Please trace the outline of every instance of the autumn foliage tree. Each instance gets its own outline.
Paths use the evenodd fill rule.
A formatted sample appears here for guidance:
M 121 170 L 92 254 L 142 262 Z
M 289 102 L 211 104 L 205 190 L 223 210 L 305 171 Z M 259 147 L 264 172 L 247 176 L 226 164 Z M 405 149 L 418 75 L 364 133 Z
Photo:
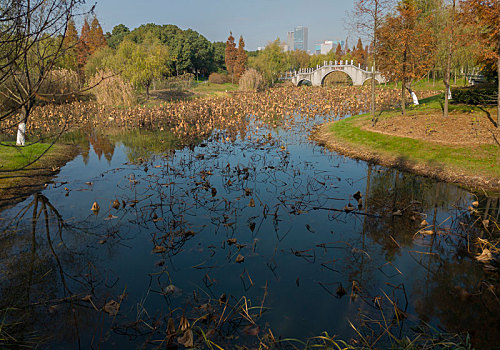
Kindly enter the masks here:
M 461 2 L 464 12 L 464 18 L 472 34 L 468 43 L 475 43 L 479 44 L 478 57 L 479 62 L 484 70 L 495 72 L 496 69 L 498 83 L 497 104 L 497 127 L 500 127 L 500 1 L 496 0 L 464 0 Z
M 106 40 L 99 22 L 95 16 L 91 24 L 90 28 L 87 42 L 89 55 L 91 55 L 99 49 L 107 46 Z
M 353 51 L 353 59 L 357 62 L 363 64 L 363 65 L 366 64 L 366 60 L 367 54 L 363 46 L 361 38 L 359 38 L 356 46 Z
M 225 56 L 225 60 L 226 66 L 228 73 L 231 77 L 232 84 L 233 82 L 234 84 L 234 79 L 236 63 L 237 59 L 238 52 L 237 51 L 234 37 L 232 36 L 232 32 L 230 32 L 230 36 L 228 38 L 226 42 Z
M 415 93 L 411 89 L 412 82 L 421 78 L 425 75 L 432 66 L 434 58 L 435 40 L 429 27 L 426 22 L 419 19 L 419 12 L 411 1 L 406 0 L 398 4 L 395 13 L 387 16 L 382 24 L 378 33 L 378 41 L 379 67 L 385 76 L 393 80 L 402 82 L 401 95 L 402 112 L 405 116 L 405 90 L 408 90 L 416 103 L 418 103 Z
M 81 31 L 80 38 L 78 42 L 77 49 L 77 63 L 79 75 L 83 77 L 83 73 L 85 65 L 90 55 L 89 45 L 90 27 L 86 18 L 85 17 L 84 22 Z
M 240 36 L 240 37 L 237 50 L 237 55 L 235 61 L 235 68 L 234 66 L 235 74 L 236 78 L 240 78 L 244 72 L 246 68 L 247 62 L 247 55 L 244 49 L 245 45 L 245 43 L 242 36 Z

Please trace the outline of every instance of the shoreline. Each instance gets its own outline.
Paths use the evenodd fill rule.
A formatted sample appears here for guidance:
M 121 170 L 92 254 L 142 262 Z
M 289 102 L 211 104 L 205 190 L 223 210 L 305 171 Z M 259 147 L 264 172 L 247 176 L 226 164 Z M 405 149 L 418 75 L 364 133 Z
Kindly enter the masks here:
M 54 149 L 50 151 L 44 156 L 26 169 L 15 171 L 7 171 L 0 173 L 0 212 L 18 203 L 27 198 L 34 193 L 43 189 L 46 184 L 51 183 L 53 179 L 59 172 L 61 168 L 80 154 L 80 150 L 77 145 L 65 144 L 56 144 Z
M 436 180 L 455 184 L 473 191 L 478 191 L 491 192 L 496 194 L 500 192 L 500 175 L 496 177 L 479 174 L 472 174 L 466 169 L 462 169 L 451 167 L 445 163 L 441 163 L 434 165 L 430 165 L 416 159 L 407 158 L 389 151 L 381 152 L 374 149 L 364 144 L 347 140 L 339 136 L 332 130 L 332 126 L 347 119 L 341 119 L 336 121 L 325 123 L 315 127 L 310 134 L 310 138 L 326 148 L 348 157 L 387 167 L 395 168 L 404 171 L 410 172 L 420 176 L 428 177 Z M 363 130 L 371 133 L 391 137 L 395 136 L 370 130 Z M 430 145 L 431 143 L 427 141 L 419 139 L 418 141 L 426 143 Z M 348 117 L 348 119 L 353 118 L 360 116 Z M 438 142 L 434 145 L 440 146 Z M 404 138 L 401 135 L 396 137 Z

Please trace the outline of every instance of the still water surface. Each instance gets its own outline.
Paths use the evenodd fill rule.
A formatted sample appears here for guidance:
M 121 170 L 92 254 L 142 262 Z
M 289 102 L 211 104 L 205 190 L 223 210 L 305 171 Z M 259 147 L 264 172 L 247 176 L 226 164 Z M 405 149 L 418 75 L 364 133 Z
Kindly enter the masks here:
M 176 147 L 168 134 L 134 133 L 110 137 L 92 133 L 83 137 L 83 153 L 62 168 L 54 183 L 38 194 L 0 214 L 2 227 L 1 280 L 2 308 L 17 308 L 6 313 L 9 319 L 21 322 L 13 331 L 17 340 L 30 344 L 45 342 L 47 348 L 119 348 L 152 347 L 165 345 L 169 318 L 173 318 L 176 329 L 183 314 L 194 331 L 194 343 L 203 348 L 201 332 L 213 334 L 212 341 L 228 349 L 238 344 L 256 345 L 272 333 L 274 337 L 305 339 L 327 333 L 348 340 L 355 335 L 349 321 L 375 338 L 381 328 L 365 320 L 393 319 L 396 304 L 405 319 L 392 330 L 398 335 L 423 322 L 451 332 L 470 332 L 479 348 L 498 341 L 499 316 L 487 298 L 465 295 L 484 290 L 481 284 L 487 278 L 479 265 L 466 256 L 467 242 L 462 237 L 460 223 L 474 220 L 465 209 L 477 197 L 459 187 L 350 159 L 326 150 L 307 138 L 312 127 L 325 119 L 303 120 L 299 117 L 274 129 L 252 119 L 246 132 L 228 136 L 222 130 L 193 147 Z M 437 235 L 418 234 L 424 219 Z M 90 210 L 95 201 L 101 207 L 97 214 Z

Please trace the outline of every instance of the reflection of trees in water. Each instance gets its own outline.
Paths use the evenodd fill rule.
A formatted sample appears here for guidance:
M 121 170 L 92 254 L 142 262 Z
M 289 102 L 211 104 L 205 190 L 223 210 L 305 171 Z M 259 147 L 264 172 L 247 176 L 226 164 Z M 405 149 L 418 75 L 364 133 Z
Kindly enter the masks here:
M 494 277 L 484 271 L 479 263 L 473 260 L 464 252 L 451 251 L 447 254 L 443 253 L 428 256 L 421 261 L 428 260 L 429 271 L 424 280 L 418 281 L 414 293 L 416 311 L 421 319 L 425 321 L 431 321 L 437 318 L 444 328 L 452 332 L 469 333 L 476 348 L 491 348 L 492 344 L 500 344 L 500 334 L 498 330 L 500 326 L 500 303 L 496 294 L 499 288 L 498 275 Z M 491 277 L 496 278 L 495 282 L 491 281 Z
M 92 270 L 79 250 L 69 248 L 67 244 L 74 237 L 67 237 L 68 227 L 59 212 L 45 196 L 38 193 L 33 198 L 2 230 L 0 264 L 3 274 L 0 280 L 0 309 L 5 314 L 3 334 L 9 334 L 9 339 L 0 340 L 1 345 L 5 341 L 17 346 L 39 344 L 55 338 L 59 341 L 77 341 L 80 332 L 88 326 L 89 320 L 96 314 L 81 299 L 83 295 L 93 289 L 93 284 L 98 282 L 85 274 Z
M 390 262 L 402 247 L 408 247 L 413 245 L 416 232 L 421 228 L 420 223 L 425 219 L 431 225 L 435 225 L 439 208 L 446 211 L 455 203 L 460 203 L 468 193 L 456 187 L 395 170 L 376 170 L 371 173 L 370 189 L 366 199 L 366 211 L 382 217 L 382 219 L 367 217 L 367 234 L 385 250 L 386 259 Z

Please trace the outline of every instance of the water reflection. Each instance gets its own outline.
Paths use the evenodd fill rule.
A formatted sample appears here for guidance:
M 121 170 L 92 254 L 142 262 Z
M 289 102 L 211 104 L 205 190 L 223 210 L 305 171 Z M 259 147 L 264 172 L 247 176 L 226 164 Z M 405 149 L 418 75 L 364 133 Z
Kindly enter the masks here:
M 208 339 L 225 348 L 246 345 L 269 344 L 280 337 L 305 339 L 327 331 L 347 339 L 357 338 L 348 320 L 364 331 L 370 344 L 382 347 L 389 340 L 378 322 L 381 315 L 398 320 L 389 324 L 397 334 L 411 334 L 411 327 L 421 321 L 450 331 L 469 332 L 478 348 L 497 343 L 497 334 L 492 331 L 499 321 L 496 276 L 472 259 L 478 252 L 470 237 L 475 234 L 490 239 L 498 233 L 493 224 L 500 203 L 496 198 L 477 198 L 463 189 L 421 177 L 340 157 L 306 140 L 308 130 L 323 119 L 304 120 L 297 116 L 296 121 L 269 125 L 250 117 L 237 131 L 216 130 L 209 139 L 184 147 L 168 133 L 83 133 L 67 136 L 87 151 L 63 168 L 57 180 L 66 184 L 49 186 L 44 192 L 2 213 L 2 266 L 6 272 L 1 281 L 2 311 L 10 307 L 8 320 L 17 341 L 46 341 L 52 349 L 77 345 L 108 348 L 137 346 L 156 347 L 174 344 L 208 346 Z M 99 202 L 100 210 L 95 216 L 90 210 L 92 203 Z M 476 198 L 478 211 L 467 209 Z

